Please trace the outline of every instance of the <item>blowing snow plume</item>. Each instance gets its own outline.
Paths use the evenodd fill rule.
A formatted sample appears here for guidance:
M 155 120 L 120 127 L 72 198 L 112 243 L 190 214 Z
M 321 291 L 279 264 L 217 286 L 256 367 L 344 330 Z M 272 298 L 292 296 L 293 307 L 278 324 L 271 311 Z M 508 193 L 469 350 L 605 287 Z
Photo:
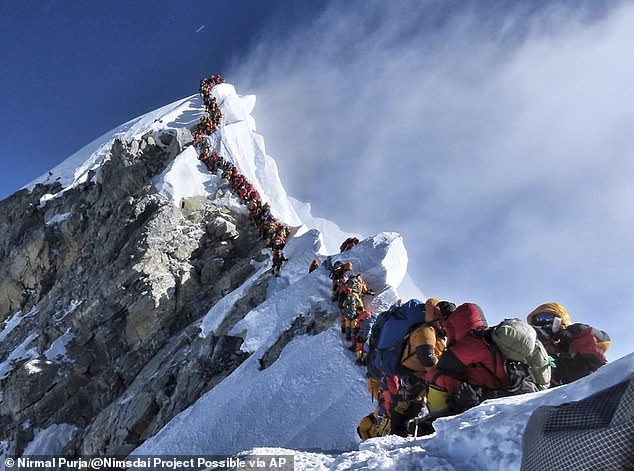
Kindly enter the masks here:
M 628 80 L 634 73 L 628 51 L 633 39 L 634 11 L 629 3 L 559 2 L 485 6 L 475 2 L 399 2 L 398 7 L 388 2 L 360 2 L 334 3 L 311 23 L 286 34 L 263 36 L 247 60 L 235 61 L 231 76 L 261 98 L 255 114 L 290 193 L 347 230 L 370 234 L 387 229 L 402 233 L 411 258 L 409 274 L 429 293 L 446 299 L 477 300 L 493 320 L 525 315 L 535 306 L 549 300 L 560 300 L 583 322 L 593 323 L 600 312 L 605 329 L 616 333 L 612 359 L 628 353 L 625 332 L 634 329 L 629 309 L 634 303 L 630 288 L 634 280 L 625 266 L 633 264 L 632 240 L 634 228 L 627 214 L 634 201 L 632 190 L 634 142 L 628 131 L 634 99 Z M 606 310 L 605 300 L 619 300 Z

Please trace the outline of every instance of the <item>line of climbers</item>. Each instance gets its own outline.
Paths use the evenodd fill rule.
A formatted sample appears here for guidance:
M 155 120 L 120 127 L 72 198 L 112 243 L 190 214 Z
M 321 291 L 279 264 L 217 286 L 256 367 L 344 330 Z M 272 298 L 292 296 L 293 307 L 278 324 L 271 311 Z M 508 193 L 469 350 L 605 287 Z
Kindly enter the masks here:
M 433 433 L 432 421 L 437 418 L 460 413 L 488 399 L 537 391 L 571 382 L 591 373 L 607 362 L 605 354 L 611 342 L 607 333 L 585 324 L 573 323 L 567 311 L 561 304 L 553 302 L 542 304 L 528 314 L 526 322 L 515 317 L 489 328 L 481 308 L 473 303 L 456 304 L 431 298 L 423 302 L 413 299 L 403 304 L 399 302 L 377 316 L 366 335 L 365 349 L 369 392 L 378 404 L 372 413 L 361 419 L 357 431 L 362 440 L 391 433 L 402 436 L 416 436 Z
M 363 299 L 366 295 L 375 295 L 376 293 L 367 286 L 360 273 L 354 274 L 352 263 L 337 261 L 332 267 L 330 275 L 332 282 L 332 301 L 336 301 L 339 307 L 341 332 L 350 343 L 349 350 L 355 352 L 356 359 L 355 363 L 359 365 L 365 365 L 366 354 L 364 347 L 372 325 L 378 316 L 366 309 Z M 350 250 L 359 243 L 359 239 L 355 237 L 349 237 L 340 245 L 340 253 Z M 313 270 L 318 266 L 317 261 L 313 260 L 309 272 Z
M 338 261 L 331 267 L 332 299 L 339 304 L 341 332 L 353 344 L 348 348 L 355 352 L 356 364 L 367 366 L 368 389 L 378 404 L 374 411 L 361 419 L 357 431 L 362 440 L 389 434 L 418 436 L 435 432 L 431 423 L 437 418 L 460 413 L 488 399 L 537 391 L 571 382 L 591 373 L 607 362 L 605 354 L 610 344 L 609 334 L 585 324 L 573 324 L 567 311 L 561 304 L 552 302 L 540 305 L 527 316 L 527 322 L 516 318 L 506 319 L 496 326 L 489 327 L 481 308 L 472 302 L 457 306 L 453 303 L 430 298 L 424 303 L 414 299 L 403 304 L 399 301 L 386 311 L 376 314 L 365 309 L 363 296 L 375 293 L 368 289 L 360 274 L 354 274 L 352 263 Z M 359 241 L 348 239 L 341 246 L 341 252 L 349 249 Z M 319 266 L 317 260 L 312 261 L 309 273 Z
M 455 304 L 430 298 L 424 303 L 415 299 L 396 303 L 383 313 L 372 313 L 364 307 L 363 296 L 376 294 L 368 288 L 360 273 L 353 274 L 351 262 L 337 262 L 332 266 L 330 277 L 333 283 L 332 300 L 338 302 L 342 334 L 351 342 L 349 349 L 355 352 L 356 364 L 367 366 L 368 389 L 378 404 L 373 412 L 362 419 L 357 430 L 361 439 L 392 434 L 403 436 L 428 434 L 434 431 L 432 423 L 436 418 L 459 413 L 488 399 L 536 391 L 571 382 L 589 374 L 607 362 L 605 354 L 610 344 L 609 334 L 585 324 L 573 323 L 563 305 L 553 302 L 542 304 L 527 315 L 527 323 L 519 319 L 507 319 L 496 326 L 489 328 L 481 308 L 473 303 Z M 249 208 L 250 217 L 273 252 L 273 274 L 278 277 L 283 262 L 287 260 L 282 251 L 289 234 L 289 228 L 271 214 L 270 205 L 262 202 L 257 191 L 238 170 L 234 164 L 211 149 L 207 137 L 221 126 L 222 112 L 211 92 L 217 84 L 223 83 L 222 77 L 215 75 L 201 81 L 200 90 L 207 112 L 198 125 L 194 142 L 200 159 L 213 174 L 220 170 L 235 194 Z M 341 244 L 340 252 L 351 249 L 360 241 L 355 237 L 350 237 Z M 320 265 L 315 258 L 309 269 L 310 273 Z
M 360 273 L 355 274 L 351 271 L 353 267 L 351 262 L 343 263 L 339 261 L 333 265 L 330 276 L 332 280 L 332 300 L 337 302 L 340 314 L 340 322 L 341 332 L 350 343 L 349 350 L 355 352 L 357 364 L 361 365 L 365 363 L 364 345 L 376 316 L 366 309 L 363 299 L 366 295 L 372 295 L 377 294 L 367 286 Z
M 201 118 L 194 136 L 194 145 L 206 144 L 206 136 L 212 135 L 220 125 L 222 118 L 222 113 L 215 97 L 211 95 L 213 88 L 219 84 L 224 83 L 224 79 L 219 75 L 214 75 L 210 77 L 202 79 L 199 88 L 199 92 L 202 96 L 207 114 Z
M 249 210 L 251 222 L 259 229 L 261 238 L 265 241 L 266 247 L 272 248 L 272 271 L 275 276 L 279 276 L 282 265 L 287 259 L 282 253 L 291 229 L 271 214 L 270 204 L 262 201 L 259 193 L 234 164 L 217 152 L 211 150 L 211 146 L 207 137 L 217 130 L 221 126 L 222 115 L 219 105 L 211 93 L 215 86 L 225 81 L 220 75 L 214 75 L 210 77 L 202 79 L 199 88 L 207 112 L 200 120 L 195 133 L 194 144 L 197 150 L 199 160 L 204 163 L 208 170 L 215 175 L 220 170 L 222 179 L 227 181 L 232 191 Z

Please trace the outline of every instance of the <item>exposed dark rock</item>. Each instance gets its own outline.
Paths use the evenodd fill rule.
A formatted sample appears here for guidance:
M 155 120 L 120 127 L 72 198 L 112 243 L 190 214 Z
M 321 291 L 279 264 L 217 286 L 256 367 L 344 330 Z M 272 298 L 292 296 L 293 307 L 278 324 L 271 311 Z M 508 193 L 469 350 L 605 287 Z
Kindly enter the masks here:
M 259 359 L 261 371 L 272 365 L 279 357 L 285 346 L 294 338 L 301 335 L 316 335 L 321 332 L 332 326 L 337 316 L 316 307 L 307 315 L 300 315 L 294 320 L 292 325 L 284 332 L 280 336 L 277 340 L 267 351 L 263 357 Z
M 79 427 L 66 452 L 88 454 L 122 454 L 132 450 L 229 374 L 248 356 L 239 350 L 243 339 L 226 335 L 231 327 L 265 298 L 266 280 L 257 281 L 213 337 L 201 338 L 196 324 L 223 295 L 241 285 L 255 270 L 250 261 L 260 258 L 263 244 L 245 212 L 235 212 L 204 197 L 189 198 L 179 208 L 157 194 L 152 181 L 181 150 L 192 142 L 191 132 L 186 130 L 145 136 L 131 142 L 116 140 L 98 170 L 84 183 L 63 192 L 59 183 L 36 185 L 32 191 L 21 190 L 0 203 L 0 322 L 10 319 L 14 328 L 0 342 L 0 362 L 7 370 L 0 377 L 0 440 L 9 443 L 8 453 L 20 455 L 36 430 L 63 423 Z M 9 362 L 9 355 L 16 351 L 25 353 Z

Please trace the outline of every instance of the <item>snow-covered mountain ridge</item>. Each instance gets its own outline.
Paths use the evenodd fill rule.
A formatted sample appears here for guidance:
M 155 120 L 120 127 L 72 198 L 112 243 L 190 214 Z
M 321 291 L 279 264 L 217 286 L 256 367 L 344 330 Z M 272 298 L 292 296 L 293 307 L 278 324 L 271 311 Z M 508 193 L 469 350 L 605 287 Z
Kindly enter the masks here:
M 232 454 L 245 450 L 276 453 L 281 448 L 295 453 L 297 469 L 431 468 L 460 469 L 518 469 L 521 455 L 520 440 L 528 416 L 536 406 L 577 399 L 633 373 L 634 358 L 630 355 L 573 385 L 547 392 L 489 402 L 457 417 L 439 420 L 435 437 L 415 440 L 389 437 L 358 445 L 355 429 L 359 419 L 373 409 L 362 368 L 355 366 L 336 325 L 336 307 L 330 300 L 330 281 L 325 268 L 307 273 L 312 258 L 326 259 L 346 236 L 331 223 L 314 220 L 304 204 L 289 199 L 250 114 L 256 98 L 239 96 L 230 84 L 220 84 L 212 90 L 222 110 L 223 124 L 208 138 L 211 146 L 238 167 L 282 221 L 296 228 L 283 251 L 289 259 L 278 279 L 270 276 L 270 255 L 248 217 L 248 211 L 219 175 L 212 175 L 197 158 L 191 131 L 205 111 L 199 96 L 192 96 L 142 116 L 103 136 L 0 204 L 5 222 L 0 248 L 4 260 L 0 292 L 0 384 L 2 388 L 0 415 L 2 450 L 5 455 L 45 453 L 108 454 Z M 405 294 L 397 291 L 407 272 L 407 253 L 401 236 L 387 231 L 365 239 L 350 251 L 330 258 L 349 261 L 379 295 L 368 302 L 377 312 Z M 304 450 L 323 450 L 340 453 L 337 457 Z
M 270 276 L 270 255 L 248 218 L 248 211 L 219 175 L 212 175 L 196 157 L 191 131 L 204 112 L 200 98 L 194 95 L 129 122 L 85 147 L 54 169 L 2 202 L 0 210 L 6 215 L 1 248 L 4 260 L 0 285 L 2 396 L 0 408 L 3 453 L 16 455 L 41 449 L 44 440 L 48 451 L 76 454 L 125 454 L 140 446 L 181 412 L 190 414 L 211 402 L 231 401 L 208 416 L 219 440 L 190 446 L 208 447 L 210 453 L 231 453 L 256 445 L 296 446 L 300 448 L 346 450 L 357 444 L 354 422 L 371 407 L 360 369 L 350 362 L 335 331 L 336 311 L 329 299 L 328 272 L 322 269 L 308 275 L 310 260 L 325 257 L 324 235 L 301 222 L 280 181 L 274 160 L 267 155 L 250 113 L 255 98 L 238 96 L 232 86 L 224 83 L 213 90 L 223 112 L 222 126 L 208 138 L 212 146 L 243 172 L 278 218 L 296 229 L 284 250 L 288 260 L 279 279 Z M 381 295 L 374 300 L 376 310 L 396 300 L 395 288 L 406 274 L 407 255 L 400 235 L 386 232 L 364 240 L 348 257 Z M 280 374 L 289 375 L 295 365 L 285 366 L 296 336 L 309 345 L 310 355 L 302 355 L 304 380 L 280 381 Z M 234 436 L 217 424 L 248 422 L 251 434 Z M 267 411 L 276 411 L 276 404 L 285 404 L 289 414 L 276 413 L 278 433 L 273 432 Z M 338 245 L 344 233 L 330 233 L 330 245 Z M 323 422 L 331 414 L 340 422 Z M 327 369 L 319 374 L 318 363 Z M 253 420 L 257 408 L 260 420 Z

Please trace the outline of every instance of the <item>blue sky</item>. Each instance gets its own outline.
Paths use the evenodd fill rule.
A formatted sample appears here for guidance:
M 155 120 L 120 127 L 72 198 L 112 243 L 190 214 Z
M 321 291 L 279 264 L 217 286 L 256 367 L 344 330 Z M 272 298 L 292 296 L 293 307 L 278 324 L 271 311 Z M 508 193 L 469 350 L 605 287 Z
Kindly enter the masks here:
M 297 2 L 290 0 L 183 0 L 131 1 L 39 0 L 31 3 L 9 1 L 0 3 L 0 174 L 0 198 L 4 198 L 105 132 L 134 117 L 196 92 L 201 77 L 224 71 L 232 60 L 246 54 L 265 28 L 274 32 L 284 24 L 279 21 L 283 16 L 291 24 L 307 20 L 323 1 Z
M 570 310 L 573 320 L 590 323 L 609 332 L 614 338 L 611 359 L 630 352 L 633 333 L 634 239 L 634 135 L 631 131 L 634 112 L 634 63 L 630 57 L 634 36 L 634 6 L 633 2 L 565 1 L 558 2 L 366 1 L 193 1 L 119 2 L 53 1 L 21 6 L 15 1 L 0 5 L 0 197 L 5 197 L 103 133 L 136 116 L 195 92 L 201 77 L 220 72 L 242 93 L 258 95 L 254 116 L 290 194 L 312 204 L 316 215 L 335 220 L 344 230 L 369 235 L 388 229 L 402 233 L 410 256 L 410 272 L 426 296 L 480 303 L 492 322 L 508 316 L 523 316 L 543 301 L 560 301 Z

